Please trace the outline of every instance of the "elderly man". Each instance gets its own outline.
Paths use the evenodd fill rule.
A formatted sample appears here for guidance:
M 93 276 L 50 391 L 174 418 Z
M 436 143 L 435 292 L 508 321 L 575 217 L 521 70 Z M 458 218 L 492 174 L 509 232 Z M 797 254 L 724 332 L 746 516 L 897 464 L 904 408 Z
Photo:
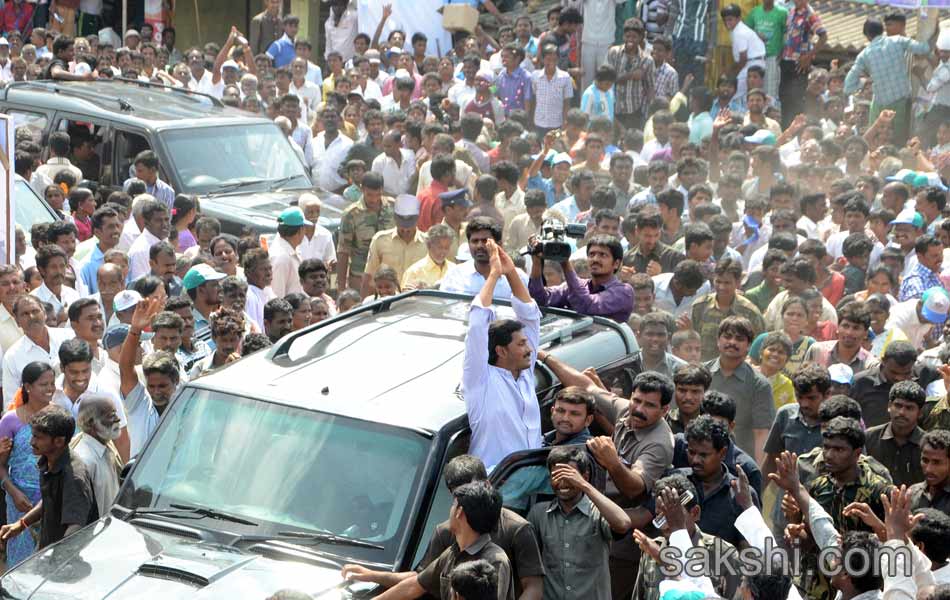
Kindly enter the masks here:
M 440 223 L 430 228 L 426 235 L 427 256 L 407 267 L 402 278 L 402 289 L 423 289 L 435 287 L 443 278 L 450 266 L 454 264 L 449 258 L 450 253 L 456 241 L 456 235 L 449 226 L 444 223 Z
M 321 260 L 332 269 L 336 260 L 336 251 L 331 231 L 319 224 L 322 205 L 320 199 L 315 194 L 305 193 L 298 198 L 298 206 L 303 211 L 305 220 L 312 224 L 304 227 L 305 234 L 303 240 L 296 250 L 302 261 L 315 258 Z
M 36 361 L 46 362 L 56 368 L 59 364 L 59 349 L 61 344 L 74 336 L 73 330 L 68 328 L 49 328 L 46 324 L 46 313 L 39 299 L 33 296 L 25 295 L 18 298 L 13 305 L 13 315 L 24 335 L 15 342 L 4 354 L 2 382 L 4 405 L 9 405 L 20 386 L 22 371 L 30 363 Z
M 91 480 L 95 498 L 100 515 L 106 515 L 119 491 L 119 481 L 118 476 L 123 464 L 114 443 L 121 432 L 120 421 L 112 401 L 108 397 L 92 394 L 88 394 L 82 398 L 78 412 L 77 425 L 82 433 L 73 439 L 70 445 L 74 454 L 84 465 Z
M 419 200 L 414 196 L 404 194 L 397 198 L 394 205 L 394 218 L 396 227 L 378 232 L 372 237 L 365 269 L 362 277 L 361 294 L 364 298 L 373 292 L 373 277 L 378 269 L 384 265 L 393 268 L 400 280 L 408 266 L 412 265 L 426 256 L 426 236 L 417 229 L 416 224 L 419 217 Z

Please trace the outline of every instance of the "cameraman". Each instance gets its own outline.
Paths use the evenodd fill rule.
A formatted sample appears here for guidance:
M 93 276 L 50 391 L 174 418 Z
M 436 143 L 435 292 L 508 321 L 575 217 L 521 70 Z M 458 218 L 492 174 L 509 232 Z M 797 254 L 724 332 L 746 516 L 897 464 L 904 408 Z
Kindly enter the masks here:
M 533 257 L 529 282 L 529 293 L 539 306 L 546 306 L 571 309 L 582 314 L 608 317 L 624 324 L 632 313 L 634 302 L 633 288 L 618 279 L 616 275 L 622 264 L 623 250 L 618 238 L 601 234 L 591 238 L 587 244 L 587 258 L 591 274 L 591 280 L 579 279 L 569 259 L 560 263 L 565 275 L 565 282 L 557 286 L 545 287 L 542 277 L 543 267 L 542 246 L 534 237 L 528 242 Z

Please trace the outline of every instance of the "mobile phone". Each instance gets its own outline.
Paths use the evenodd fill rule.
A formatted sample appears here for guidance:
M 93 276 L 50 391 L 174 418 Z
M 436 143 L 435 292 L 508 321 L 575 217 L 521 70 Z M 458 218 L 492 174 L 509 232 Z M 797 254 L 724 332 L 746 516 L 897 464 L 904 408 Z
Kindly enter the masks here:
M 660 529 L 666 525 L 667 520 L 664 515 L 659 515 L 651 522 L 656 529 Z M 690 491 L 686 491 L 680 498 L 680 502 L 683 507 L 685 507 L 693 500 L 693 496 Z

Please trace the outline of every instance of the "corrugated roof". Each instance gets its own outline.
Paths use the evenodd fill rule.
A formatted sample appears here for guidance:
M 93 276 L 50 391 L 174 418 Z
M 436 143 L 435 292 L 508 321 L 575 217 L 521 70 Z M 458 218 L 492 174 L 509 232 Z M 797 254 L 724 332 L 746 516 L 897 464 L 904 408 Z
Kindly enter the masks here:
M 858 53 L 868 43 L 863 34 L 863 26 L 866 19 L 872 16 L 882 18 L 885 14 L 896 11 L 905 14 L 907 18 L 906 34 L 910 37 L 915 37 L 917 33 L 917 21 L 914 11 L 885 6 L 867 4 L 846 0 L 811 0 L 810 4 L 818 13 L 828 33 L 829 51 L 837 53 Z M 942 17 L 941 24 L 950 24 L 950 19 Z

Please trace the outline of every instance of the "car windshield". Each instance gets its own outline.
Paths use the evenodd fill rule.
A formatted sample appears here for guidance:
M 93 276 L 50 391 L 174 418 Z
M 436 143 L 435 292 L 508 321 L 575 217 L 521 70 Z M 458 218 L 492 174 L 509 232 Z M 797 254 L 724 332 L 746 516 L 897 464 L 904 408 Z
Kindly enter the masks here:
M 17 178 L 15 182 L 14 190 L 15 206 L 15 223 L 23 229 L 26 235 L 27 244 L 31 244 L 30 231 L 33 224 L 53 222 L 56 218 L 33 191 L 25 180 Z
M 427 458 L 430 441 L 420 433 L 379 424 L 190 387 L 175 400 L 121 492 L 116 504 L 128 508 L 168 508 L 173 504 L 200 506 L 254 521 L 257 527 L 210 519 L 188 522 L 248 535 L 268 535 L 289 531 L 313 533 L 325 531 L 382 545 L 384 550 L 343 546 L 315 546 L 317 550 L 346 557 L 384 563 L 394 563 Z
M 300 189 L 312 186 L 303 164 L 279 128 L 272 124 L 263 123 L 254 125 L 168 130 L 160 134 L 167 146 L 174 168 L 177 172 L 184 192 L 195 194 L 205 194 L 237 187 L 243 191 L 268 191 L 272 182 L 279 181 L 282 188 Z

